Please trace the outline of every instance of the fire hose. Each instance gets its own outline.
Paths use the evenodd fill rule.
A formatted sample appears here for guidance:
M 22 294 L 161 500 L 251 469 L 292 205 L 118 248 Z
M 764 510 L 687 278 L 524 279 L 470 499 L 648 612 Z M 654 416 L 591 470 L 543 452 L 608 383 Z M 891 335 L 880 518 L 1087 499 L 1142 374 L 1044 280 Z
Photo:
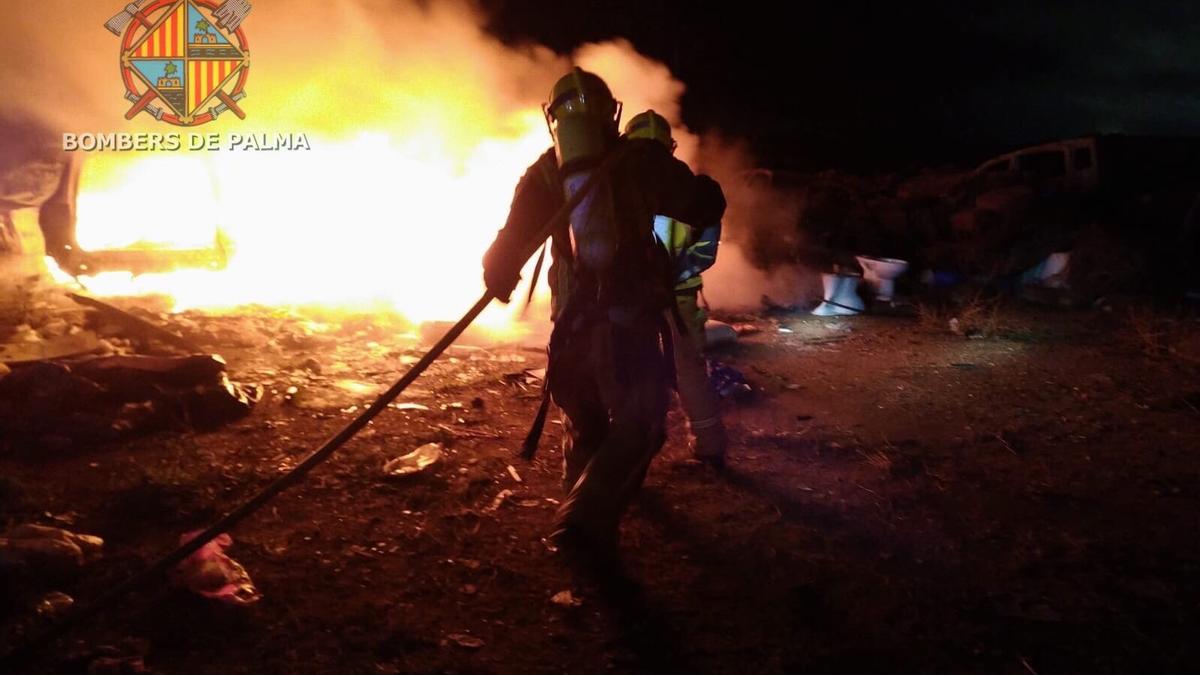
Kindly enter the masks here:
M 257 511 L 285 490 L 299 482 L 313 469 L 324 462 L 368 424 L 406 389 L 465 331 L 496 296 L 487 290 L 474 305 L 396 382 L 361 413 L 290 471 L 206 528 L 202 532 L 130 578 L 101 594 L 81 609 L 72 612 L 60 621 L 4 656 L 0 661 L 5 670 L 27 664 L 40 650 L 72 629 L 118 602 L 122 598 L 151 579 L 163 575 L 214 539 Z M 566 224 L 572 212 L 612 168 L 627 147 L 623 144 L 610 152 L 580 189 L 546 222 L 527 248 L 518 255 L 522 266 L 551 234 Z

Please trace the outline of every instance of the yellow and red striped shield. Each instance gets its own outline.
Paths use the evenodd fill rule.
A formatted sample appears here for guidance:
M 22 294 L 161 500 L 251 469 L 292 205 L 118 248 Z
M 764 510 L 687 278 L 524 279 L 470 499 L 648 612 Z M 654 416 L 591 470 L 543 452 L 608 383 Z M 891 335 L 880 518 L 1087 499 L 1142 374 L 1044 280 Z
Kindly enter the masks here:
M 187 97 L 187 106 L 190 112 L 194 113 L 218 90 L 230 81 L 242 64 L 241 60 L 225 59 L 227 60 L 189 60 L 187 64 L 187 77 L 186 81 Z
M 131 50 L 130 56 L 134 58 L 178 58 L 186 56 L 187 29 L 187 10 L 185 3 L 181 2 L 167 13 L 159 22 L 156 28 L 150 30 L 140 43 Z

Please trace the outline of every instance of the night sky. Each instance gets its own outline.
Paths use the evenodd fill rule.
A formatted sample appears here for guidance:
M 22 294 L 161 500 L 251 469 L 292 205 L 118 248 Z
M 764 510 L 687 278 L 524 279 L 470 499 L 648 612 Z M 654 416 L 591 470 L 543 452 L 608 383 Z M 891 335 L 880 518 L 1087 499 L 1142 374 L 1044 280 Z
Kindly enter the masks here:
M 665 62 L 689 88 L 684 100 L 685 122 L 696 131 L 719 129 L 751 140 L 764 163 L 778 167 L 889 170 L 917 163 L 957 162 L 971 164 L 991 154 L 1032 142 L 1095 132 L 1200 135 L 1200 3 L 1068 2 L 1012 3 L 699 2 L 630 0 L 535 2 L 484 0 L 492 31 L 507 42 L 536 41 L 563 53 L 584 42 L 624 37 L 649 56 Z

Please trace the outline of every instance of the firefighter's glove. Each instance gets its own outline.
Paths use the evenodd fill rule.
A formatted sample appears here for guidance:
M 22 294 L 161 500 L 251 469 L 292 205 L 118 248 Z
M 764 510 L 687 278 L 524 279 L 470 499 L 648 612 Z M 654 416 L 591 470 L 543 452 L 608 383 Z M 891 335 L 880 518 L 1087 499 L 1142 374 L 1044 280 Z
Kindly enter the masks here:
M 488 291 L 503 303 L 510 302 L 511 295 L 520 281 L 520 259 L 498 240 L 489 250 L 484 258 L 484 281 Z

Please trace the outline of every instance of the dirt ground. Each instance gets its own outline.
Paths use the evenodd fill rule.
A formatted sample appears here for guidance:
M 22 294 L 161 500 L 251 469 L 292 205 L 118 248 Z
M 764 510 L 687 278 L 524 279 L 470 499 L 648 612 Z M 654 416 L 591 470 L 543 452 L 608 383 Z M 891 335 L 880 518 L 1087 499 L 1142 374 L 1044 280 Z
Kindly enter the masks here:
M 728 471 L 721 475 L 688 459 L 679 411 L 671 412 L 671 436 L 625 522 L 621 551 L 635 590 L 615 595 L 571 574 L 545 543 L 560 489 L 560 424 L 550 423 L 537 460 L 527 464 L 514 455 L 538 402 L 538 381 L 522 372 L 545 364 L 536 348 L 456 348 L 400 399 L 429 409 L 388 410 L 334 459 L 233 531 L 232 556 L 246 567 L 264 598 L 244 609 L 216 605 L 162 584 L 151 585 L 61 642 L 35 672 L 76 669 L 101 645 L 145 656 L 148 667 L 163 673 L 565 673 L 614 672 L 763 673 L 976 673 L 1017 674 L 1194 672 L 1200 641 L 1200 369 L 1187 360 L 1148 355 L 1114 314 L 1022 309 L 1011 317 L 1018 327 L 973 340 L 908 318 L 756 317 L 759 331 L 716 356 L 744 372 L 760 393 L 752 402 L 725 404 L 732 445 Z M 39 522 L 103 536 L 106 556 L 74 578 L 10 583 L 2 609 L 6 647 L 30 626 L 30 603 L 53 589 L 85 601 L 131 574 L 284 472 L 328 436 L 420 353 L 416 344 L 358 319 L 323 333 L 293 318 L 251 315 L 191 318 L 205 348 L 225 355 L 234 379 L 265 384 L 267 396 L 250 417 L 212 433 L 171 432 L 57 457 L 17 451 L 0 458 L 1 523 Z M 383 462 L 433 440 L 446 444 L 445 460 L 424 474 L 396 480 L 382 476 Z M 575 603 L 551 601 L 568 589 Z

